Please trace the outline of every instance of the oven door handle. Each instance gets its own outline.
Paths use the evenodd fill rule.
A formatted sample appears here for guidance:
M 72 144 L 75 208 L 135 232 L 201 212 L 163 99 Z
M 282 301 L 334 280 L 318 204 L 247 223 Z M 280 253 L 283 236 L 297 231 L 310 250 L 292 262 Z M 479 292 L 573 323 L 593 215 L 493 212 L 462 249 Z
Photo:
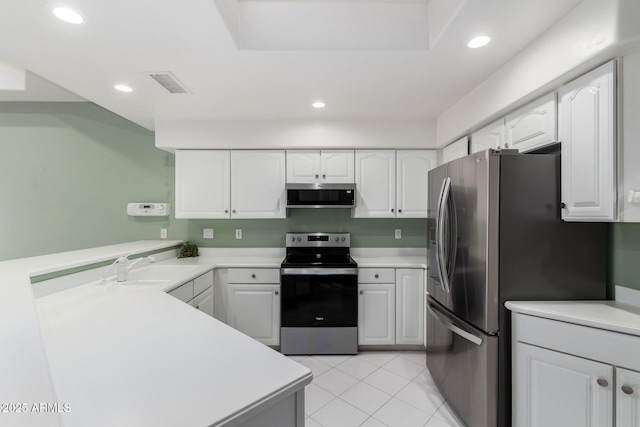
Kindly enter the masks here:
M 326 268 L 315 267 L 311 268 L 281 268 L 281 275 L 357 275 L 357 268 Z
M 444 313 L 441 313 L 439 308 L 435 306 L 430 302 L 427 303 L 430 309 L 429 312 L 434 317 L 440 321 L 452 332 L 458 335 L 464 339 L 476 345 L 481 346 L 483 342 L 483 339 L 471 333 L 466 331 L 455 325 L 445 317 Z

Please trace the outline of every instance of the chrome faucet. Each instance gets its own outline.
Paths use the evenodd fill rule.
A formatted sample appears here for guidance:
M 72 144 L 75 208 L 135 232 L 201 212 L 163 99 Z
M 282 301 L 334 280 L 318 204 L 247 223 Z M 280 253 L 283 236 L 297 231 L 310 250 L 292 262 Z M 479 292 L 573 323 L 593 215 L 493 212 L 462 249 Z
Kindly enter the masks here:
M 117 282 L 126 282 L 128 274 L 132 267 L 138 263 L 145 260 L 149 261 L 151 263 L 155 262 L 155 258 L 150 256 L 139 258 L 132 262 L 127 258 L 131 255 L 126 255 L 128 256 L 119 257 L 109 266 L 100 279 L 101 284 L 106 284 L 106 277 L 110 270 L 117 264 Z

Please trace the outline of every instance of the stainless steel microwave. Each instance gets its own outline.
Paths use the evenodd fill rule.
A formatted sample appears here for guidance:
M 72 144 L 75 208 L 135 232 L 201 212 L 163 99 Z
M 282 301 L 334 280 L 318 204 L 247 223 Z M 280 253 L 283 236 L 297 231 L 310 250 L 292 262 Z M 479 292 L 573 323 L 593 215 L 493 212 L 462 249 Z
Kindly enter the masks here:
M 310 183 L 308 184 L 287 184 L 286 188 L 287 196 L 287 208 L 350 208 L 355 207 L 355 193 L 356 189 L 355 184 Z

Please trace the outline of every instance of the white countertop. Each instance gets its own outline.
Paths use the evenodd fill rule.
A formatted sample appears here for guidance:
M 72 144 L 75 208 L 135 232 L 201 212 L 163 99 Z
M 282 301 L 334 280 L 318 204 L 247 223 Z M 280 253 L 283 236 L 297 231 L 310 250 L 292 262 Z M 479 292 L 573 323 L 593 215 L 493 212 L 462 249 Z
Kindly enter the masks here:
M 309 369 L 163 292 L 168 284 L 149 286 L 128 286 L 111 282 L 102 286 L 95 281 L 34 299 L 29 277 L 114 259 L 123 255 L 175 247 L 180 241 L 150 241 L 118 245 L 4 262 L 0 263 L 0 338 L 4 344 L 0 360 L 7 369 L 0 384 L 0 401 L 32 404 L 42 402 L 68 404 L 71 411 L 63 413 L 0 414 L 0 425 L 95 426 L 131 425 L 140 426 L 192 426 L 219 425 L 246 417 L 262 409 L 272 398 L 291 394 L 311 381 L 312 375 Z M 217 266 L 279 266 L 283 258 L 267 257 L 248 260 L 232 256 L 215 263 L 206 258 L 168 260 L 162 263 L 195 264 L 200 266 L 188 275 L 195 276 Z
M 418 268 L 427 269 L 427 261 L 426 257 L 418 256 L 352 256 L 357 263 L 359 268 Z
M 640 336 L 640 308 L 635 306 L 615 301 L 508 301 L 504 305 L 513 312 L 551 319 L 601 329 L 633 335 Z

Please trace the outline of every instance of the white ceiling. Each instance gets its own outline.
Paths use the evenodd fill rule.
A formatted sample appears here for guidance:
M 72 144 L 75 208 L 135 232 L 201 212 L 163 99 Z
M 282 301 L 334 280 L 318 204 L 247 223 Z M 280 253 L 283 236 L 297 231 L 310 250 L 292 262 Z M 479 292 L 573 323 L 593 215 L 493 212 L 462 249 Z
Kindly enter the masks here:
M 15 91 L 0 91 L 0 101 L 39 99 L 38 90 L 48 94 L 43 100 L 54 100 L 37 75 L 59 86 L 61 100 L 73 100 L 67 90 L 152 130 L 156 120 L 307 118 L 408 118 L 435 119 L 576 5 L 582 0 L 187 0 L 176 1 L 158 0 L 70 0 L 66 2 L 86 15 L 85 23 L 76 26 L 59 21 L 50 12 L 52 2 L 36 0 L 0 0 L 0 58 L 29 70 L 36 84 L 27 85 L 27 93 L 17 100 Z M 146 73 L 170 70 L 191 93 L 170 95 Z M 482 49 L 468 50 L 465 42 L 480 33 L 492 36 L 492 43 Z M 129 94 L 114 91 L 113 84 L 126 83 L 135 89 Z M 324 110 L 314 110 L 309 104 L 319 98 L 328 104 Z

